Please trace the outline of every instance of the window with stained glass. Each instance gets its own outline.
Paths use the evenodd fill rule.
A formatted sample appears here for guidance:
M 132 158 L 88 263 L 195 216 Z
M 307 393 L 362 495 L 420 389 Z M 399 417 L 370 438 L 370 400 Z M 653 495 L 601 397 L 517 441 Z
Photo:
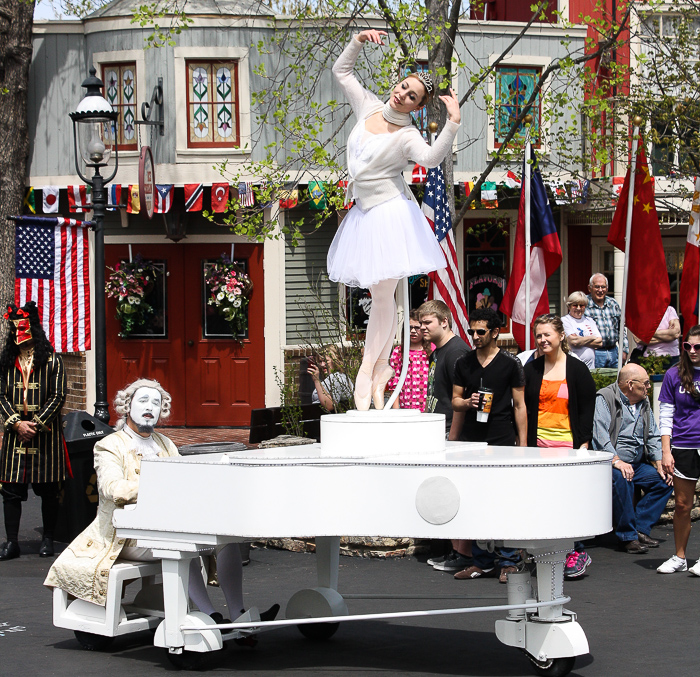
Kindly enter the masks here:
M 102 78 L 104 85 L 104 96 L 119 114 L 117 129 L 117 142 L 119 150 L 138 150 L 136 130 L 136 62 L 119 63 L 107 64 L 102 65 Z
M 238 101 L 237 92 L 238 82 L 237 61 L 211 61 L 194 60 L 186 62 L 188 126 L 188 147 L 236 147 L 240 145 Z
M 494 137 L 494 144 L 496 148 L 501 146 L 518 116 L 529 99 L 540 76 L 540 68 L 505 66 L 497 68 L 495 76 L 496 80 L 496 85 Z M 538 141 L 541 123 L 541 113 L 540 96 L 538 92 L 530 112 L 533 118 L 531 131 L 534 146 L 539 147 Z M 525 137 L 525 125 L 521 124 L 516 136 Z

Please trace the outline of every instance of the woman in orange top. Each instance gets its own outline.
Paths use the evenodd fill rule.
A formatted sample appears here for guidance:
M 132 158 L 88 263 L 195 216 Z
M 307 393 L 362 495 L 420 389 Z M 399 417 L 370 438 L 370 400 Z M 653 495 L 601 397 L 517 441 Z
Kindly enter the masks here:
M 564 326 L 559 315 L 543 315 L 536 318 L 534 325 L 535 340 L 543 355 L 525 366 L 525 397 L 528 419 L 528 446 L 567 448 L 589 448 L 592 438 L 592 430 L 595 407 L 596 389 L 593 379 L 586 365 L 576 357 L 569 355 Z M 592 560 L 578 541 L 574 551 L 567 556 L 564 576 L 571 578 L 581 576 Z

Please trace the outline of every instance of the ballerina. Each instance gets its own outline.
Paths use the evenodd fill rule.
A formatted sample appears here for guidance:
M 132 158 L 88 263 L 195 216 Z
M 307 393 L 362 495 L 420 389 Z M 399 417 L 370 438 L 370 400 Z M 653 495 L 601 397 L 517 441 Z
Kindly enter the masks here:
M 328 255 L 328 273 L 331 280 L 351 286 L 371 289 L 372 307 L 367 329 L 363 359 L 355 384 L 354 398 L 357 410 L 368 410 L 372 399 L 377 410 L 383 408 L 385 386 L 395 372 L 387 363 L 398 324 L 394 296 L 398 280 L 407 276 L 431 272 L 446 267 L 445 257 L 428 223 L 401 173 L 410 161 L 428 168 L 437 167 L 450 151 L 460 122 L 459 102 L 453 90 L 439 98 L 446 106 L 448 117 L 445 127 L 432 146 L 428 145 L 411 121 L 410 113 L 424 106 L 433 95 L 434 86 L 430 74 L 425 72 L 411 73 L 394 87 L 386 104 L 360 85 L 353 73 L 354 64 L 366 41 L 384 46 L 385 31 L 365 30 L 355 36 L 333 66 L 333 73 L 350 103 L 358 121 L 349 136 L 347 150 L 348 176 L 347 201 L 354 200 L 355 204 L 344 219 L 330 247 Z

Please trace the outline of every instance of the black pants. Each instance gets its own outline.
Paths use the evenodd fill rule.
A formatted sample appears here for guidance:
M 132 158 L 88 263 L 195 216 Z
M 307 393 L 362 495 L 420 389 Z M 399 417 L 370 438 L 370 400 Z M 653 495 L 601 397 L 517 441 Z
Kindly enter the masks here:
M 7 540 L 17 542 L 22 509 L 22 501 L 27 501 L 29 483 L 1 483 L 0 487 L 2 491 L 5 527 Z M 59 507 L 59 497 L 61 486 L 61 482 L 50 482 L 46 483 L 31 483 L 34 494 L 42 498 L 42 510 L 43 532 L 44 537 L 53 538 Z

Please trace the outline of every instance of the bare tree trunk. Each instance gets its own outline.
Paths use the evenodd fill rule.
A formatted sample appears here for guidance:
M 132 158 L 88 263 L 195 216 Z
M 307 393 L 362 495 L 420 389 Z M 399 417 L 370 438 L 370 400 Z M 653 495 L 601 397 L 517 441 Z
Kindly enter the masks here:
M 14 223 L 6 220 L 8 216 L 22 213 L 29 147 L 27 112 L 27 102 L 29 71 L 32 55 L 32 35 L 34 0 L 0 0 L 0 226 L 2 234 L 0 241 L 0 308 L 4 308 L 14 297 Z

